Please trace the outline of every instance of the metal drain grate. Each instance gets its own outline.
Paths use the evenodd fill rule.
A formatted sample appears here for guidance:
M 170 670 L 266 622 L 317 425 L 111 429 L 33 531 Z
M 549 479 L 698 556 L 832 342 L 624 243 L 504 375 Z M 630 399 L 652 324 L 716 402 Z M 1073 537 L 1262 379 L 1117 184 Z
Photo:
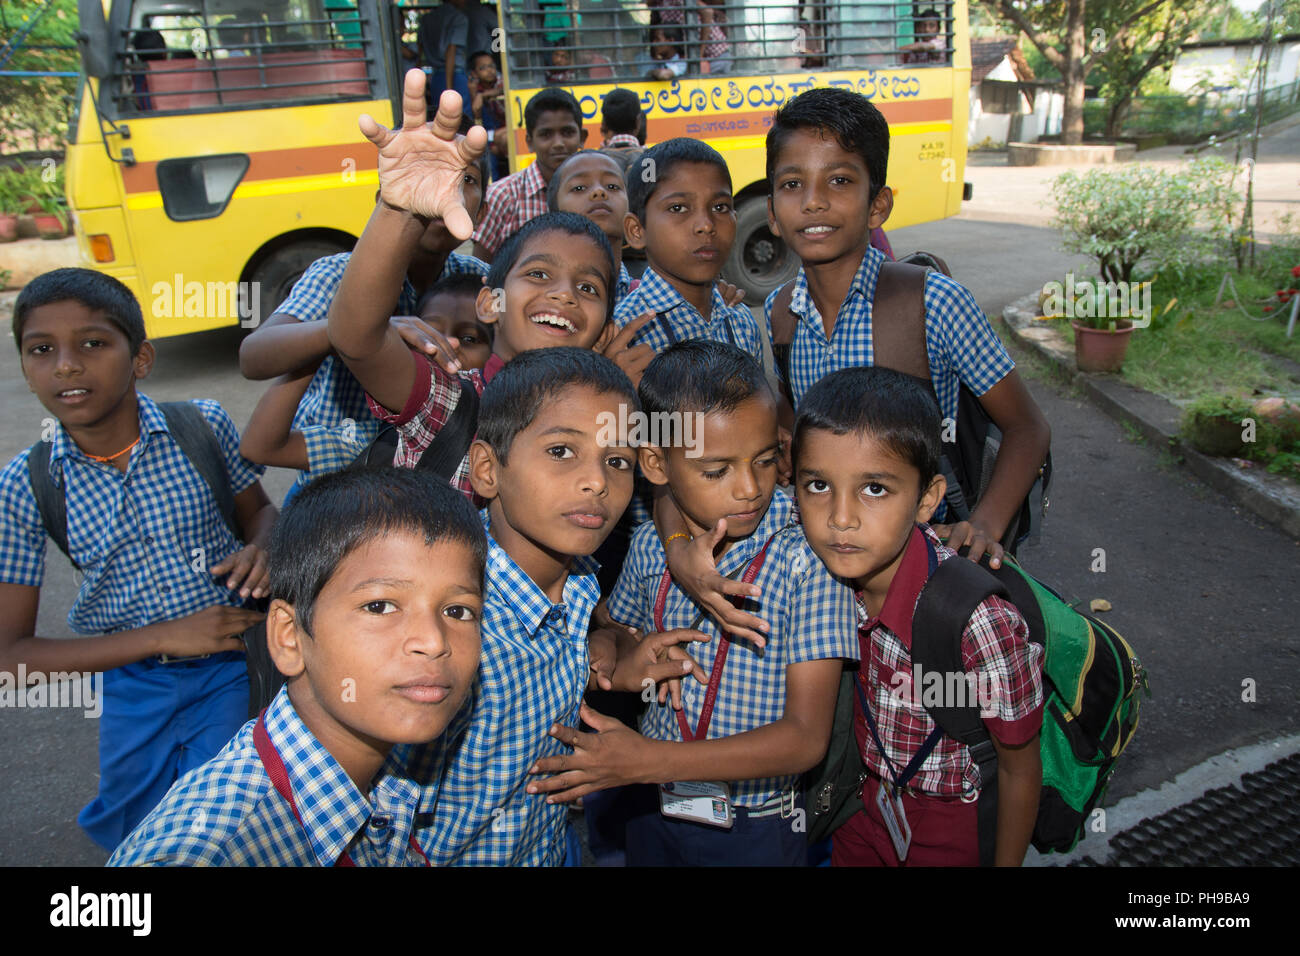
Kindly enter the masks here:
M 1109 842 L 1110 854 L 1106 862 L 1109 866 L 1300 866 L 1300 754 L 1296 754 L 1242 777 L 1239 787 L 1231 786 L 1210 790 L 1197 799 L 1115 835 Z M 1085 859 L 1080 865 L 1098 865 L 1092 859 Z

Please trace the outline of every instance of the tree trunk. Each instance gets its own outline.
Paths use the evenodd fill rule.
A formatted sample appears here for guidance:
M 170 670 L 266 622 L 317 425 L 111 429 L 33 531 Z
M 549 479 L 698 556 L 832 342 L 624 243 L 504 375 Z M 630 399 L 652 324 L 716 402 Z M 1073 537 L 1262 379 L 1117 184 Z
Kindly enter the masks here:
M 1126 92 L 1115 96 L 1113 100 L 1108 106 L 1108 111 L 1104 135 L 1107 140 L 1116 141 L 1121 134 L 1123 124 L 1127 117 L 1133 98 L 1132 88 Z
M 1062 143 L 1066 145 L 1077 145 L 1082 142 L 1083 134 L 1084 70 L 1085 42 L 1085 0 L 1070 0 L 1067 13 L 1065 56 L 1063 75 L 1065 86 L 1062 133 Z

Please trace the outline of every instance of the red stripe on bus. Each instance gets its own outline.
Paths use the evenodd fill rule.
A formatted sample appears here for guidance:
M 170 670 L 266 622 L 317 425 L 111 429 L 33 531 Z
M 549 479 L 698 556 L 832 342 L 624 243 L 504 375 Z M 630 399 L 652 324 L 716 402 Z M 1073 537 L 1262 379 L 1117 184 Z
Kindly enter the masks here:
M 246 182 L 316 175 L 338 172 L 373 170 L 377 168 L 377 150 L 367 142 L 354 144 L 272 150 L 249 153 L 250 165 L 241 181 Z M 159 189 L 156 170 L 158 162 L 150 161 L 123 168 L 123 179 L 127 194 L 155 191 Z

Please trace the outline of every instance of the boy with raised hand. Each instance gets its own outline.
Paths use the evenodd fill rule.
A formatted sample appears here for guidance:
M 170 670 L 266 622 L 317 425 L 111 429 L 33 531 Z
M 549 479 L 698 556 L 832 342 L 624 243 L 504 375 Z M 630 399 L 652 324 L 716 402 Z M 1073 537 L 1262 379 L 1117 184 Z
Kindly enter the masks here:
M 926 523 L 944 497 L 945 480 L 939 472 L 941 414 L 925 387 L 909 375 L 883 368 L 854 368 L 835 371 L 810 388 L 801 402 L 793 439 L 797 497 L 806 539 L 833 574 L 851 583 L 857 595 L 861 696 L 855 695 L 855 737 L 868 771 L 861 795 L 864 810 L 834 832 L 832 865 L 979 865 L 978 813 L 979 773 L 967 747 L 943 734 L 918 702 L 919 690 L 902 693 L 900 677 L 914 673 L 911 654 L 913 617 L 922 589 L 940 562 L 958 557 Z M 1034 829 L 1042 777 L 1038 740 L 1042 717 L 1042 648 L 1029 641 L 1027 625 L 1016 607 L 993 595 L 975 608 L 960 638 L 963 671 L 988 676 L 996 689 L 985 721 L 998 756 L 998 798 L 995 864 L 1021 864 Z M 913 770 L 912 763 L 928 745 L 933 748 Z
M 330 348 L 325 320 L 352 253 L 338 253 L 314 261 L 273 315 L 240 344 L 240 366 L 246 378 L 258 380 L 282 377 L 296 378 L 304 369 L 316 368 L 293 414 L 292 429 L 306 436 L 309 467 L 304 468 L 285 500 L 291 500 L 311 479 L 346 466 L 353 459 L 342 452 L 365 449 L 381 428 L 369 411 L 363 389 Z M 399 290 L 391 322 L 413 348 L 430 348 L 426 325 L 417 319 L 420 303 L 436 283 L 453 275 L 485 276 L 488 266 L 477 259 L 453 251 L 462 240 L 451 234 L 440 217 L 430 218 L 413 251 L 405 273 L 396 280 Z M 482 157 L 465 168 L 463 181 L 464 203 L 473 218 L 481 215 L 487 164 Z M 259 463 L 285 467 L 277 454 L 276 460 L 254 457 Z M 289 379 L 282 378 L 276 386 L 281 400 Z
M 356 431 L 313 424 L 295 428 L 294 421 L 304 395 L 314 380 L 318 365 L 282 377 L 266 390 L 253 412 L 240 440 L 240 452 L 248 459 L 265 465 L 300 470 L 307 480 L 348 467 L 366 448 Z M 491 353 L 492 329 L 477 319 L 476 303 L 483 279 L 473 274 L 446 275 L 424 294 L 417 309 L 424 328 L 435 330 L 455 343 L 454 357 L 465 367 L 482 369 Z M 407 335 L 405 339 L 417 349 L 421 346 Z M 417 334 L 429 341 L 422 330 Z
M 441 735 L 470 693 L 479 661 L 485 538 L 480 520 L 466 500 L 428 472 L 361 469 L 326 476 L 305 490 L 279 520 L 270 544 L 271 598 L 267 631 L 271 658 L 289 680 L 262 714 L 246 724 L 220 754 L 181 780 L 113 855 L 109 865 L 380 866 L 429 865 L 418 843 L 417 818 L 429 796 L 404 771 L 413 746 Z
M 45 440 L 18 454 L 0 475 L 0 672 L 104 672 L 97 795 L 77 819 L 96 844 L 110 852 L 160 800 L 177 778 L 219 752 L 247 717 L 249 688 L 241 634 L 264 617 L 246 605 L 266 594 L 265 540 L 276 515 L 258 480 L 259 470 L 239 456 L 236 427 L 218 403 L 197 399 L 189 407 L 161 406 L 137 391 L 137 383 L 151 372 L 155 357 L 137 300 L 122 282 L 80 267 L 46 273 L 25 286 L 14 305 L 13 332 L 26 382 L 58 425 Z M 67 619 L 76 640 L 37 635 L 37 612 L 45 568 L 47 534 L 62 545 L 83 578 Z M 191 454 L 205 444 L 211 452 L 206 465 Z M 233 516 L 219 497 L 233 494 Z M 213 468 L 225 469 L 217 486 Z
M 479 394 L 509 360 L 529 350 L 568 345 L 588 349 L 604 345 L 607 352 L 626 362 L 626 346 L 635 328 L 619 334 L 609 322 L 616 271 L 607 239 L 592 221 L 569 213 L 549 213 L 527 224 L 503 246 L 477 299 L 477 318 L 496 327 L 491 356 L 482 370 L 463 370 L 448 340 L 429 328 L 430 349 L 415 353 L 388 320 L 398 280 L 421 233 L 423 216 L 443 214 L 450 230 L 457 225 L 442 208 L 457 201 L 460 170 L 475 159 L 484 135 L 478 126 L 465 138 L 456 138 L 460 105 L 451 92 L 444 96 L 434 125 L 421 124 L 418 112 L 407 113 L 403 129 L 389 132 L 364 116 L 363 131 L 379 148 L 380 202 L 356 246 L 329 314 L 328 331 L 334 348 L 369 395 L 371 412 L 395 427 L 399 437 L 393 465 L 413 468 L 454 414 L 466 387 Z M 451 476 L 453 485 L 470 495 L 468 453 Z M 408 93 L 422 86 L 423 74 L 408 73 Z M 466 212 L 458 206 L 464 228 L 471 226 Z
M 535 154 L 535 160 L 525 168 L 492 184 L 486 195 L 484 217 L 473 235 L 475 256 L 487 262 L 492 261 L 508 238 L 530 221 L 547 212 L 546 189 L 550 179 L 565 160 L 583 147 L 587 135 L 580 106 L 572 94 L 557 87 L 547 87 L 533 96 L 525 106 L 524 113 L 527 150 Z
M 588 653 L 588 623 L 599 595 L 593 554 L 616 523 L 631 495 L 633 450 L 604 440 L 601 421 L 637 409 L 637 397 L 626 376 L 609 360 L 587 349 L 551 348 L 525 351 L 506 364 L 483 393 L 470 474 L 475 493 L 489 503 L 483 513 L 489 540 L 482 637 L 483 655 L 474 698 L 455 729 L 412 764 L 412 776 L 438 791 L 434 825 L 421 839 L 422 847 L 436 865 L 556 865 L 577 862 L 567 844 L 567 808 L 525 791 L 529 769 L 536 761 L 560 752 L 561 744 L 546 734 L 555 721 L 573 723 L 597 664 Z
M 759 609 L 774 624 L 763 642 L 743 641 L 703 625 L 714 641 L 695 648 L 698 684 L 682 689 L 680 710 L 652 702 L 641 722 L 641 735 L 587 707 L 580 715 L 597 733 L 581 734 L 573 721 L 551 732 L 574 751 L 539 761 L 532 772 L 556 774 L 530 784 L 529 790 L 563 802 L 603 788 L 643 783 L 641 807 L 627 827 L 628 865 L 805 865 L 807 848 L 804 832 L 795 826 L 797 776 L 821 760 L 829 739 L 843 658 L 857 658 L 850 589 L 830 576 L 793 522 L 792 498 L 776 487 L 778 450 L 777 401 L 759 364 L 734 346 L 699 339 L 674 345 L 656 357 L 644 374 L 639 391 L 645 418 L 666 423 L 638 452 L 642 469 L 651 482 L 668 485 L 693 534 L 703 534 L 725 518 L 728 530 L 717 551 L 718 570 L 762 587 Z M 608 600 L 609 615 L 621 625 L 655 635 L 698 626 L 704 611 L 671 580 L 656 529 L 648 522 L 637 529 L 619 580 Z M 612 681 L 618 689 L 635 689 L 643 674 L 621 672 L 639 650 L 631 645 L 615 665 Z M 688 443 L 686 421 L 700 422 Z

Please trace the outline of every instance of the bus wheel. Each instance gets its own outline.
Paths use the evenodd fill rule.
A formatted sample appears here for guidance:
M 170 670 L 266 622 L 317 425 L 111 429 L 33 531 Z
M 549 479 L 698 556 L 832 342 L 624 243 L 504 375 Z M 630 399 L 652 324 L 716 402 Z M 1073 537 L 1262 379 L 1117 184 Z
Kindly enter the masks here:
M 345 246 L 323 239 L 311 239 L 285 246 L 268 255 L 252 273 L 252 281 L 258 283 L 260 315 L 265 318 L 270 316 L 288 296 L 293 286 L 311 264 L 320 258 L 348 251 Z
M 723 271 L 723 278 L 746 290 L 746 304 L 760 307 L 771 292 L 794 277 L 799 267 L 799 261 L 782 240 L 771 233 L 768 227 L 766 196 L 755 196 L 743 202 L 738 211 L 736 238 Z

